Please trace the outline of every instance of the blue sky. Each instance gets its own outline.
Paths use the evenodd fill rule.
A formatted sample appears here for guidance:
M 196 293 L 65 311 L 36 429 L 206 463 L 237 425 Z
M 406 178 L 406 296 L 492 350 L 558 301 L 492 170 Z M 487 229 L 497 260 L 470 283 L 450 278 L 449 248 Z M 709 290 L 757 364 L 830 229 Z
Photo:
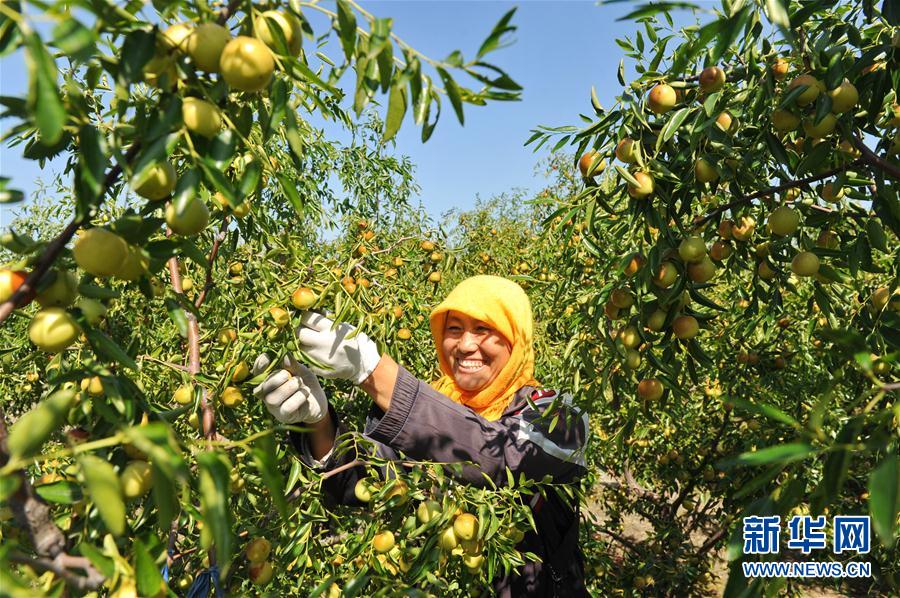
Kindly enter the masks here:
M 604 7 L 588 1 L 363 1 L 362 6 L 376 16 L 394 18 L 394 32 L 416 49 L 433 58 L 441 58 L 459 48 L 467 59 L 473 57 L 482 40 L 501 16 L 514 5 L 519 7 L 513 22 L 519 29 L 513 34 L 514 44 L 489 55 L 487 60 L 506 70 L 524 89 L 521 102 L 493 102 L 484 107 L 466 106 L 466 126 L 460 126 L 445 100 L 441 120 L 431 139 L 422 145 L 419 130 L 408 116 L 397 138 L 396 153 L 411 157 L 421 191 L 419 198 L 434 217 L 453 207 L 466 208 L 474 205 L 477 194 L 485 198 L 515 188 L 537 189 L 542 183 L 534 172 L 535 163 L 546 153 L 535 154 L 523 145 L 534 126 L 579 124 L 579 113 L 590 113 L 590 88 L 595 85 L 601 103 L 608 107 L 620 89 L 615 73 L 623 53 L 613 40 L 636 29 L 635 23 L 615 20 L 635 7 L 629 1 Z M 49 182 L 62 165 L 54 163 L 42 172 L 36 163 L 19 158 L 19 148 L 0 147 L 0 173 L 13 179 L 14 186 L 30 194 L 38 177 Z M 28 81 L 21 53 L 0 59 L 0 95 L 24 95 Z M 0 227 L 11 219 L 8 209 L 0 208 Z M 312 20 L 317 33 L 324 32 L 322 20 Z M 478 83 L 461 76 L 460 82 L 473 88 Z M 692 18 L 687 11 L 676 15 L 685 21 Z M 0 121 L 0 130 L 9 129 L 10 121 Z M 348 76 L 343 83 L 353 85 Z

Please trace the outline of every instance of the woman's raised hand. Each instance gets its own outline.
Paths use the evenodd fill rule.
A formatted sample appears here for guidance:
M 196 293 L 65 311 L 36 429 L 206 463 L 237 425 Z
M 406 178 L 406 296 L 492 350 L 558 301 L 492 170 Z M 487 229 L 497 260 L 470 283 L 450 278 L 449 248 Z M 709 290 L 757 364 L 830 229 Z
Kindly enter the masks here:
M 264 401 L 269 412 L 279 421 L 286 424 L 297 423 L 317 423 L 328 414 L 328 403 L 324 392 L 314 374 L 306 367 L 296 362 L 292 356 L 286 356 L 281 363 L 281 368 L 273 372 L 267 379 L 254 389 L 254 396 Z M 258 375 L 267 369 L 273 360 L 268 354 L 264 353 L 255 360 L 253 367 L 253 375 Z
M 333 321 L 318 313 L 306 311 L 301 314 L 301 325 L 295 330 L 300 348 L 315 365 L 310 365 L 310 369 L 317 375 L 327 378 L 348 379 L 359 385 L 372 374 L 382 357 L 375 343 L 366 335 L 347 323 L 341 323 L 335 326 Z

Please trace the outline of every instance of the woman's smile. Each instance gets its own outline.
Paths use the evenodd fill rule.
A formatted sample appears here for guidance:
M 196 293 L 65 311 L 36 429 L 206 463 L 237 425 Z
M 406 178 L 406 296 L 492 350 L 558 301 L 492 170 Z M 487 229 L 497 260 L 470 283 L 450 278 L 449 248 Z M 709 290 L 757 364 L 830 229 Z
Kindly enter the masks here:
M 511 347 L 508 341 L 487 323 L 455 311 L 450 311 L 447 316 L 441 350 L 450 367 L 450 373 L 457 385 L 462 389 L 469 392 L 479 391 L 491 383 L 507 363 L 511 354 Z

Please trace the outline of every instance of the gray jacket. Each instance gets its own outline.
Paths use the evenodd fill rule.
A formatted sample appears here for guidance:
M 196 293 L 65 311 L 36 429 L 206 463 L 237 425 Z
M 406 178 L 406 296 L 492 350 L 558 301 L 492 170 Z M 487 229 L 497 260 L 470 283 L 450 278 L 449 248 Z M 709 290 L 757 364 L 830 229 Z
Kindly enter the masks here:
M 584 450 L 588 435 L 588 418 L 571 405 L 568 396 L 558 397 L 554 391 L 522 387 L 498 421 L 488 421 L 468 408 L 453 401 L 400 367 L 389 410 L 384 412 L 373 404 L 362 436 L 374 441 L 378 456 L 399 461 L 402 454 L 411 459 L 441 462 L 464 462 L 460 482 L 482 487 L 488 485 L 485 475 L 498 486 L 508 485 L 507 467 L 517 481 L 522 473 L 528 479 L 541 480 L 550 475 L 554 483 L 573 484 L 585 473 Z M 530 562 L 520 569 L 518 575 L 500 576 L 493 584 L 497 595 L 505 598 L 556 596 L 571 598 L 587 595 L 584 586 L 583 559 L 578 543 L 579 514 L 577 505 L 572 508 L 551 490 L 531 506 L 538 532 L 528 531 L 517 549 L 537 554 L 543 562 Z M 354 494 L 355 483 L 366 473 L 363 466 L 341 472 L 323 482 L 326 498 L 337 504 L 360 505 Z M 352 449 L 337 455 L 333 451 L 318 461 L 313 460 L 307 448 L 305 434 L 291 433 L 292 441 L 305 463 L 327 471 L 355 460 L 357 455 Z M 338 435 L 348 432 L 332 408 Z M 551 432 L 551 422 L 558 413 L 559 417 Z M 556 413 L 544 413 L 552 407 Z

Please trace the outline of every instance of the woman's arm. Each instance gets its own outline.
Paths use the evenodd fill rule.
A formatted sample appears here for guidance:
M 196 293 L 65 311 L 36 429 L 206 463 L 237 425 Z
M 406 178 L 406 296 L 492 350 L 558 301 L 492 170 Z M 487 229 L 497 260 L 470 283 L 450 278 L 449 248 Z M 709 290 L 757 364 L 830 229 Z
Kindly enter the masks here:
M 537 409 L 527 406 L 515 413 L 505 415 L 496 421 L 489 421 L 438 392 L 391 360 L 386 366 L 396 370 L 392 394 L 382 417 L 365 431 L 368 437 L 414 459 L 442 462 L 470 462 L 475 465 L 464 466 L 462 478 L 466 483 L 484 486 L 488 478 L 498 485 L 507 484 L 507 468 L 517 479 L 521 474 L 530 479 L 540 480 L 549 475 L 557 483 L 568 483 L 586 473 L 583 451 L 588 432 L 586 418 L 569 405 L 551 398 L 540 399 L 536 404 Z M 384 388 L 381 382 L 373 380 L 375 398 L 383 394 Z M 559 417 L 551 429 L 550 424 L 558 413 Z M 545 413 L 553 407 L 553 413 Z
M 394 392 L 395 384 L 398 375 L 399 367 L 396 361 L 387 354 L 382 354 L 381 358 L 372 374 L 362 382 L 360 386 L 373 400 L 376 405 L 381 408 L 382 411 L 387 412 L 391 405 L 391 398 Z

